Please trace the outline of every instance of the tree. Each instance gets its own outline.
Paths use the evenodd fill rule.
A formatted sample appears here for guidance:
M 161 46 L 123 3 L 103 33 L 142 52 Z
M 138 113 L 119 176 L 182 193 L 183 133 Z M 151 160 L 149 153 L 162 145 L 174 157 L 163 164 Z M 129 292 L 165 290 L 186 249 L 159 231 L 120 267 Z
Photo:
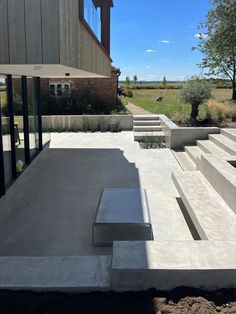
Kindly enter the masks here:
M 194 77 L 193 77 L 185 83 L 182 89 L 181 94 L 182 101 L 185 103 L 190 103 L 192 108 L 191 111 L 191 121 L 196 122 L 199 111 L 199 107 L 204 101 L 209 99 L 211 98 L 211 94 L 212 88 L 211 84 L 206 80 Z
M 138 79 L 137 75 L 134 75 L 133 79 L 135 84 L 135 89 L 137 84 Z
M 219 76 L 220 75 L 224 78 L 230 79 L 232 86 L 232 100 L 236 100 L 236 0 L 211 0 L 213 7 L 208 13 L 206 21 L 198 26 L 207 29 L 203 34 L 198 34 L 200 41 L 198 48 L 205 56 L 200 66 L 203 68 L 209 68 L 209 75 Z
M 164 90 L 166 88 L 167 80 L 166 82 L 166 77 L 164 76 L 163 80 L 163 84 Z

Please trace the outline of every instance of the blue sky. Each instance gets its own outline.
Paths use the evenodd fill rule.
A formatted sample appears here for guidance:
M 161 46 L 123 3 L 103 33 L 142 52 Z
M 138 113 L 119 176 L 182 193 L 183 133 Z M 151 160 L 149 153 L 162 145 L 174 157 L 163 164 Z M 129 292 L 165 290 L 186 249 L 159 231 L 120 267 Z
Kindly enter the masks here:
M 131 78 L 136 74 L 139 80 L 162 80 L 164 75 L 169 80 L 182 80 L 193 75 L 199 75 L 202 71 L 196 66 L 201 60 L 202 56 L 200 52 L 191 50 L 191 48 L 197 44 L 198 40 L 195 35 L 199 33 L 198 26 L 199 22 L 204 21 L 208 11 L 211 6 L 208 0 L 114 0 L 114 7 L 112 10 L 111 35 L 111 53 L 114 65 L 120 68 L 122 72 L 121 79 L 124 79 L 128 74 Z

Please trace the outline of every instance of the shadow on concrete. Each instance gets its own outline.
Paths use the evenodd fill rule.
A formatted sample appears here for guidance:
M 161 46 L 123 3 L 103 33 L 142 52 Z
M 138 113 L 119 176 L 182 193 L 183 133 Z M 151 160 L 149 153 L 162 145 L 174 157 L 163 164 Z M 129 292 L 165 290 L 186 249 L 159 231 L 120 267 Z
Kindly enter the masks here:
M 139 173 L 134 163 L 130 163 L 124 156 L 120 149 L 50 149 L 46 148 L 25 171 L 0 201 L 0 208 L 5 206 L 10 210 L 10 214 L 0 228 L 0 255 L 17 256 L 47 256 L 102 255 L 111 254 L 111 248 L 93 248 L 92 243 L 92 226 L 99 199 L 103 188 L 140 188 Z
M 201 238 L 188 212 L 181 198 L 179 197 L 177 197 L 176 200 L 183 215 L 190 231 L 192 235 L 194 240 L 201 240 Z

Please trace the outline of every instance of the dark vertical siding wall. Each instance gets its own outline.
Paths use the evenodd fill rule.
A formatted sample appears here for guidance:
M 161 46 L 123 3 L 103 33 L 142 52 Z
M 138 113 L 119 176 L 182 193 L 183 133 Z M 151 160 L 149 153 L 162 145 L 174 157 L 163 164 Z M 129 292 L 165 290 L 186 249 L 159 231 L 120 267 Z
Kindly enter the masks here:
M 8 14 L 7 5 L 7 0 L 1 0 L 0 3 L 0 64 L 9 63 L 10 59 L 9 58 L 8 36 L 8 27 L 7 18 Z M 2 50 L 1 48 L 2 46 Z
M 0 0 L 0 64 L 40 64 L 44 63 L 51 64 L 59 64 L 59 58 L 59 4 L 58 0 Z
M 25 3 L 25 15 L 26 37 L 26 45 L 27 63 L 33 63 L 40 64 L 43 62 L 42 49 L 42 36 L 41 13 L 41 0 L 33 0 L 35 1 L 26 0 Z
M 8 18 L 9 36 L 10 58 L 10 62 L 16 64 L 25 64 L 26 62 L 26 47 L 25 24 L 25 19 L 24 0 L 10 0 L 12 1 L 8 1 Z
M 69 0 L 65 1 L 63 0 L 59 0 L 60 12 L 59 32 L 60 36 L 60 54 L 61 58 L 60 60 L 61 64 L 68 65 L 74 67 L 79 67 L 79 0 Z
M 58 0 L 41 0 L 42 10 L 42 25 L 43 47 L 43 63 L 48 64 L 56 64 L 60 63 L 59 50 L 59 4 Z

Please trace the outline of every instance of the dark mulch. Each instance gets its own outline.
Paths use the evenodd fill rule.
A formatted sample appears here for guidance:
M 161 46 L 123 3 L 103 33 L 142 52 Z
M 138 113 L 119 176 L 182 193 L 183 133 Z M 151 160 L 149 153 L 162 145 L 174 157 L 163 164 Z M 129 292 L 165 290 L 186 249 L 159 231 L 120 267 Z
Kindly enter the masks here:
M 174 313 L 185 313 L 184 309 L 186 305 L 186 313 L 216 313 L 213 311 L 207 312 L 202 305 L 203 311 L 192 312 L 189 307 L 201 304 L 203 302 L 213 304 L 215 310 L 218 308 L 217 312 L 223 313 L 235 313 L 233 309 L 236 309 L 236 290 L 221 290 L 214 292 L 205 292 L 197 289 L 183 288 L 179 288 L 169 292 L 162 292 L 154 290 L 150 290 L 145 292 L 136 292 L 120 293 L 108 292 L 100 293 L 102 292 L 79 294 L 70 294 L 50 292 L 51 293 L 41 293 L 25 291 L 18 292 L 10 291 L 0 291 L 0 314 L 27 314 L 31 313 L 38 314 L 94 314 L 122 314 L 126 313 L 133 314 Z M 163 311 L 157 306 L 163 306 L 163 302 L 169 309 Z M 230 312 L 224 312 L 225 308 L 231 309 Z M 192 297 L 204 297 L 202 298 L 190 298 Z M 222 312 L 220 311 L 219 307 L 222 307 Z M 180 299 L 185 298 L 184 301 Z

